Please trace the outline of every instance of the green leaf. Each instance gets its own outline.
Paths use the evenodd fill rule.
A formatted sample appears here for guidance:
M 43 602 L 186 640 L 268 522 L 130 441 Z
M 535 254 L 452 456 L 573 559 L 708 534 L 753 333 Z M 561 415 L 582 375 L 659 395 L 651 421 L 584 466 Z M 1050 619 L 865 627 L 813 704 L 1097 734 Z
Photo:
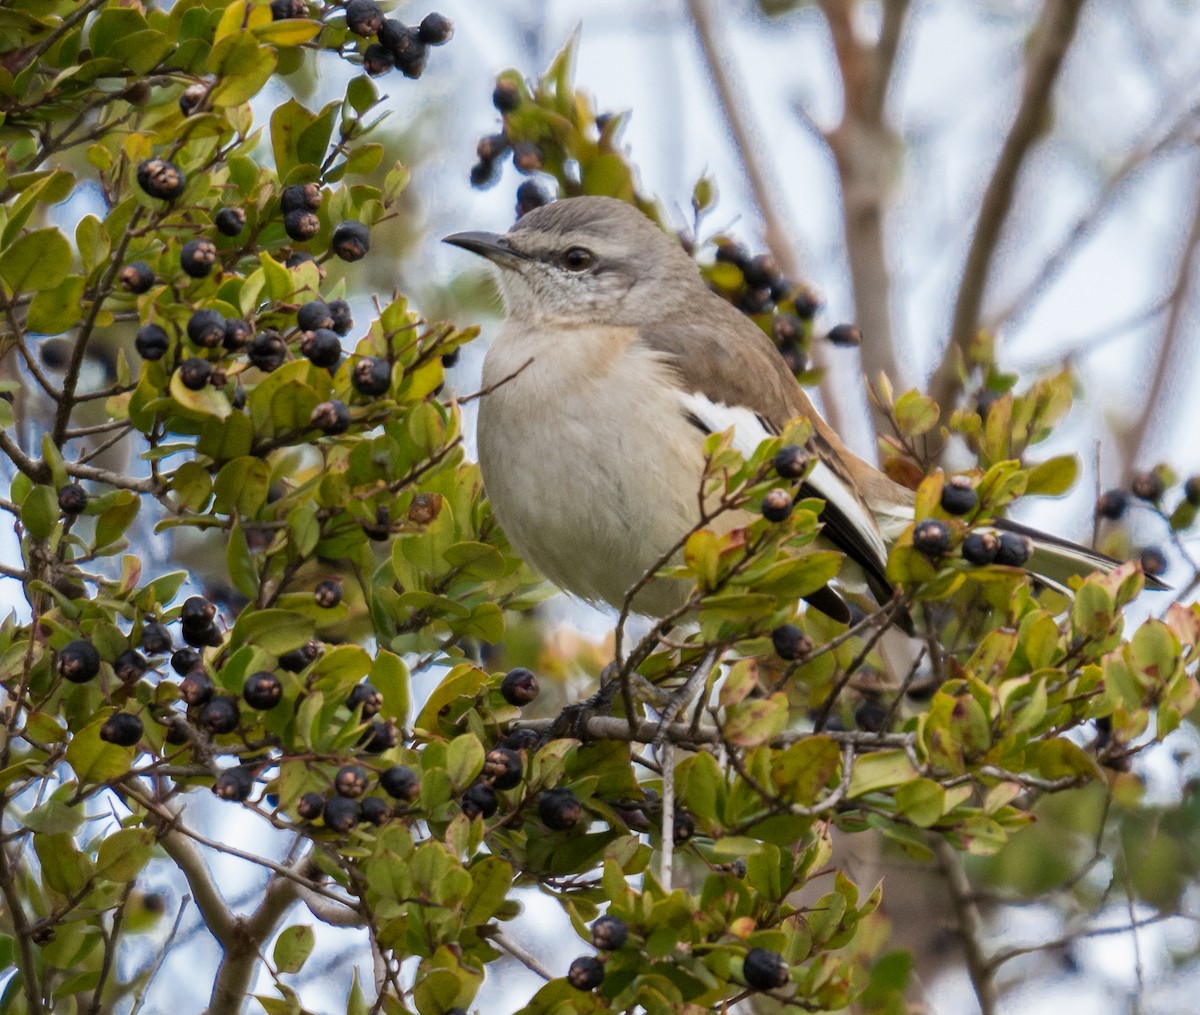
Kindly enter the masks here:
M 448 744 L 446 767 L 447 773 L 452 782 L 461 789 L 470 785 L 482 770 L 484 759 L 483 747 L 476 735 L 467 733 L 455 738 Z
M 252 517 L 256 515 L 265 503 L 268 494 L 270 478 L 270 467 L 264 459 L 247 456 L 234 459 L 221 468 L 213 484 L 214 508 L 218 513 L 231 514 L 235 512 Z
M 1075 483 L 1079 473 L 1079 461 L 1076 455 L 1064 455 L 1052 458 L 1033 467 L 1029 473 L 1025 492 L 1032 495 L 1059 496 L 1068 492 Z
M 56 491 L 48 486 L 39 484 L 32 489 L 21 504 L 21 520 L 28 534 L 35 539 L 45 539 L 53 532 L 58 522 L 59 509 Z
M 879 790 L 901 785 L 919 776 L 904 750 L 888 750 L 871 753 L 857 758 L 854 763 L 847 797 L 851 799 Z
M 937 782 L 924 778 L 918 778 L 899 786 L 895 794 L 898 811 L 920 828 L 929 828 L 940 819 L 945 809 L 946 796 L 945 791 Z
M 61 284 L 69 273 L 73 259 L 71 245 L 61 231 L 55 228 L 44 228 L 27 233 L 16 239 L 0 256 L 0 277 L 15 291 L 37 291 L 53 289 Z
M 82 317 L 80 302 L 85 288 L 85 280 L 81 275 L 67 276 L 58 286 L 41 290 L 35 294 L 30 304 L 27 325 L 30 332 L 50 335 L 63 333 L 79 323 Z
M 940 416 L 940 410 L 934 399 L 913 390 L 900 396 L 893 408 L 896 419 L 902 433 L 911 437 L 927 433 L 936 425 Z
M 246 644 L 256 645 L 272 655 L 278 656 L 304 645 L 314 635 L 315 625 L 311 619 L 300 614 L 285 610 L 271 609 L 260 610 L 248 609 L 243 611 L 235 623 L 231 634 L 230 651 Z
M 273 962 L 280 973 L 296 973 L 300 971 L 315 945 L 315 935 L 311 925 L 294 925 L 286 928 L 281 932 L 276 940 L 273 951 Z
M 75 733 L 66 749 L 66 759 L 81 783 L 103 783 L 128 773 L 137 751 L 137 747 L 121 747 L 101 740 L 99 736 L 100 727 L 107 718 L 106 714 L 95 719 Z
M 270 133 L 276 168 L 280 179 L 287 179 L 292 170 L 302 161 L 298 153 L 301 134 L 316 118 L 315 114 L 294 99 L 290 99 L 275 108 L 270 118 Z
M 97 873 L 109 881 L 124 883 L 134 880 L 151 858 L 154 852 L 155 840 L 153 832 L 146 828 L 125 828 L 105 837 L 99 848 L 97 862 Z
M 347 86 L 346 93 L 347 100 L 356 113 L 361 116 L 373 107 L 379 100 L 378 90 L 370 78 L 366 75 L 362 75 L 351 80 Z

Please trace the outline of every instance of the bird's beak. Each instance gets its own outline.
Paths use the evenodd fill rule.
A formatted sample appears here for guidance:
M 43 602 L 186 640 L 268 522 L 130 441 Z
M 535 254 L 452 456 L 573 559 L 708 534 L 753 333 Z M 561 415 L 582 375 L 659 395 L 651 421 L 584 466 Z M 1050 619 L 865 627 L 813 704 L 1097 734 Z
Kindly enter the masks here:
M 511 265 L 525 259 L 525 256 L 512 248 L 507 237 L 501 234 L 479 231 L 471 231 L 452 234 L 444 238 L 443 242 L 457 246 L 482 256 L 500 265 Z

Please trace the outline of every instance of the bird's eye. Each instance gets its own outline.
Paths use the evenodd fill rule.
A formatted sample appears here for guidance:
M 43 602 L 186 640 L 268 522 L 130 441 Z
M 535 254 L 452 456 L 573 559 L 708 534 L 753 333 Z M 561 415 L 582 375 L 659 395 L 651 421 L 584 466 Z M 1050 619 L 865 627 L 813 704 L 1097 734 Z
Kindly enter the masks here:
M 593 255 L 587 249 L 580 247 L 572 247 L 565 252 L 562 259 L 564 266 L 569 270 L 576 272 L 586 270 L 593 262 Z

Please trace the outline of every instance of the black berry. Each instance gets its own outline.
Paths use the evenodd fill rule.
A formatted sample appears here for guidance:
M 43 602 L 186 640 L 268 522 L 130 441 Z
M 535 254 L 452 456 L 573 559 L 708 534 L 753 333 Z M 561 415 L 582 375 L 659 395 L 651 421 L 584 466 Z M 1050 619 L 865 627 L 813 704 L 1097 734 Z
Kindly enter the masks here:
M 284 218 L 284 227 L 287 234 L 291 239 L 298 241 L 307 241 L 317 234 L 320 228 L 320 219 L 314 212 L 306 210 L 296 210 L 286 214 Z
M 314 600 L 319 607 L 328 609 L 335 607 L 341 603 L 343 594 L 343 587 L 341 581 L 336 579 L 324 579 L 314 587 Z
M 316 211 L 321 207 L 323 197 L 320 185 L 316 182 L 304 184 L 292 184 L 283 188 L 280 199 L 281 210 L 285 215 L 298 210 Z
M 135 349 L 142 358 L 149 361 L 156 361 L 162 358 L 168 350 L 170 345 L 170 340 L 166 331 L 158 325 L 153 323 L 149 323 L 142 326 L 137 333 L 135 340 Z
M 1098 516 L 1111 520 L 1118 520 L 1123 517 L 1128 507 L 1128 494 L 1122 489 L 1111 489 L 1100 494 L 1096 501 L 1095 512 Z
M 159 720 L 165 731 L 165 743 L 174 746 L 179 746 L 188 742 L 189 738 L 185 724 L 179 716 L 170 714 Z
M 366 797 L 360 801 L 360 819 L 378 826 L 384 824 L 391 816 L 391 810 L 386 801 L 378 797 Z
M 322 815 L 326 800 L 317 792 L 308 792 L 301 796 L 296 805 L 296 810 L 299 817 L 311 821 Z
M 222 339 L 222 345 L 228 352 L 237 352 L 246 347 L 253 337 L 253 331 L 251 327 L 246 321 L 238 319 L 228 319 L 225 323 Z
M 351 384 L 357 392 L 367 397 L 377 397 L 387 393 L 391 384 L 391 366 L 387 360 L 377 357 L 364 357 L 355 363 L 351 372 Z
M 173 199 L 181 194 L 186 184 L 186 180 L 181 170 L 171 162 L 160 158 L 153 158 L 140 163 L 137 170 L 137 181 L 142 190 L 151 197 L 167 200 Z
M 861 701 L 855 710 L 854 717 L 855 723 L 859 730 L 870 732 L 880 732 L 883 728 L 888 716 L 888 708 L 881 702 L 874 698 L 868 698 Z
M 254 779 L 252 771 L 247 767 L 239 765 L 223 769 L 214 780 L 213 793 L 222 799 L 238 802 L 244 801 L 248 799 L 253 789 Z
M 1016 533 L 1005 532 L 1000 534 L 995 563 L 1002 565 L 1018 567 L 1022 566 L 1028 561 L 1033 549 L 1031 540 L 1026 536 Z
M 1189 504 L 1196 506 L 1200 506 L 1200 476 L 1194 475 L 1188 478 L 1184 484 L 1184 495 Z
M 540 688 L 536 676 L 526 668 L 515 668 L 507 673 L 501 684 L 501 693 L 507 703 L 519 707 L 530 703 L 538 696 Z
M 392 797 L 406 803 L 410 803 L 418 797 L 420 790 L 420 780 L 413 770 L 403 765 L 394 765 L 380 774 L 379 779 L 380 786 Z
M 1156 547 L 1146 547 L 1140 553 L 1139 560 L 1142 571 L 1147 575 L 1154 577 L 1162 575 L 1168 569 L 1168 560 L 1161 550 Z
M 246 219 L 244 211 L 240 208 L 234 207 L 222 207 L 214 217 L 214 222 L 219 232 L 226 236 L 233 237 L 240 235 L 244 228 Z
M 352 220 L 340 223 L 334 230 L 331 243 L 334 253 L 343 260 L 353 262 L 363 258 L 369 250 L 370 242 L 369 229 L 365 224 Z
M 533 729 L 526 727 L 520 727 L 511 731 L 500 740 L 500 745 L 519 752 L 536 750 L 541 741 L 540 735 Z
M 346 432 L 350 424 L 350 416 L 348 408 L 344 402 L 335 399 L 320 403 L 313 409 L 310 418 L 310 425 L 328 435 L 336 435 Z
M 567 831 L 575 827 L 582 817 L 583 811 L 578 799 L 571 789 L 559 787 L 542 792 L 538 799 L 538 813 L 543 823 L 552 831 Z
M 767 252 L 755 256 L 745 263 L 742 269 L 743 277 L 747 285 L 755 289 L 765 288 L 770 289 L 780 276 L 778 264 L 773 256 Z
M 855 324 L 841 324 L 830 329 L 826 336 L 826 340 L 835 346 L 852 347 L 861 345 L 862 335 L 860 330 Z
M 185 643 L 196 648 L 221 646 L 223 640 L 219 628 L 212 620 L 205 623 L 199 623 L 192 625 L 182 624 L 182 636 Z
M 383 694 L 371 684 L 364 682 L 353 687 L 347 697 L 346 704 L 351 711 L 361 707 L 361 714 L 364 719 L 372 718 L 380 712 L 383 704 Z
M 716 241 L 715 261 L 730 264 L 744 272 L 750 260 L 751 255 L 744 245 L 726 238 L 722 238 Z
M 368 753 L 377 754 L 382 753 L 396 746 L 399 741 L 399 734 L 395 725 L 389 721 L 375 721 L 369 725 L 360 740 L 361 748 Z
M 502 791 L 514 788 L 521 783 L 523 766 L 520 756 L 516 751 L 505 747 L 495 747 L 486 755 L 482 774 L 490 780 L 493 787 Z
M 944 485 L 940 503 L 943 510 L 952 515 L 960 516 L 970 513 L 978 504 L 978 496 L 968 477 L 956 476 L 948 480 Z
M 604 963 L 592 956 L 582 956 L 577 958 L 571 963 L 567 975 L 567 979 L 571 986 L 581 991 L 590 991 L 600 986 L 604 979 Z
M 69 643 L 59 651 L 57 663 L 58 672 L 65 680 L 75 683 L 84 683 L 96 677 L 99 672 L 101 660 L 99 652 L 90 642 L 83 640 L 76 640 Z
M 519 186 L 516 193 L 516 217 L 519 219 L 529 212 L 550 203 L 551 198 L 536 180 L 525 180 Z
M 492 788 L 482 783 L 475 783 L 466 790 L 461 800 L 461 806 L 463 814 L 472 819 L 477 816 L 487 819 L 493 816 L 498 808 L 498 801 Z
M 794 661 L 804 658 L 813 650 L 813 644 L 811 640 L 798 626 L 791 624 L 784 624 L 774 629 L 771 634 L 772 644 L 777 655 L 782 659 L 788 661 Z
M 145 674 L 149 667 L 145 658 L 138 652 L 132 649 L 128 649 L 118 654 L 113 663 L 114 672 L 121 683 L 130 684 L 136 682 Z
M 490 162 L 502 156 L 511 146 L 506 134 L 501 132 L 483 137 L 477 142 L 476 151 L 477 157 L 482 161 Z M 535 185 L 534 181 L 526 181 Z
M 199 725 L 214 735 L 230 733 L 237 729 L 240 722 L 240 710 L 235 698 L 225 695 L 213 696 L 201 709 L 198 718 Z
M 149 622 L 143 628 L 140 643 L 142 650 L 152 655 L 161 655 L 171 650 L 173 644 L 169 629 L 164 624 L 157 622 Z
M 809 463 L 809 458 L 804 448 L 797 445 L 790 445 L 783 448 L 774 456 L 773 465 L 776 472 L 782 479 L 797 479 L 805 476 Z
M 342 833 L 352 830 L 358 822 L 360 810 L 358 801 L 344 796 L 334 795 L 325 804 L 323 810 L 323 817 L 326 826 L 335 831 Z
M 356 765 L 346 765 L 339 769 L 334 778 L 334 788 L 340 794 L 346 797 L 356 798 L 361 796 L 366 792 L 368 775 L 365 769 Z
M 942 522 L 934 519 L 926 519 L 917 524 L 913 533 L 913 546 L 924 555 L 931 558 L 937 558 L 946 552 L 950 547 L 951 535 L 948 526 Z
M 214 348 L 222 344 L 225 334 L 226 320 L 219 312 L 209 309 L 201 309 L 193 312 L 188 321 L 187 328 L 188 337 L 193 343 L 206 348 Z
M 791 296 L 791 301 L 796 314 L 802 320 L 808 321 L 812 319 L 823 305 L 820 297 L 812 288 L 805 287 Z
M 198 391 L 202 389 L 208 384 L 213 372 L 213 366 L 206 360 L 193 357 L 184 360 L 179 369 L 180 382 L 189 390 Z
M 120 285 L 125 291 L 136 294 L 140 294 L 149 290 L 154 283 L 155 275 L 153 270 L 145 261 L 135 261 L 123 266 L 118 276 Z
M 492 96 L 492 101 L 495 108 L 502 113 L 513 112 L 521 103 L 521 92 L 519 86 L 513 81 L 506 79 L 499 79 L 496 84 Z
M 300 306 L 297 312 L 297 325 L 301 331 L 313 331 L 332 328 L 333 324 L 333 317 L 329 305 L 321 300 L 313 300 Z
M 57 499 L 60 510 L 66 515 L 75 516 L 84 512 L 87 507 L 89 498 L 85 489 L 79 483 L 68 483 L 59 489 Z
M 803 336 L 803 324 L 799 318 L 792 314 L 782 313 L 776 315 L 771 321 L 772 337 L 778 346 L 793 346 L 799 343 Z
M 332 319 L 331 328 L 341 336 L 347 335 L 354 325 L 350 306 L 345 299 L 335 299 L 328 302 L 328 306 Z
M 1150 502 L 1155 502 L 1159 500 L 1164 492 L 1165 487 L 1161 475 L 1155 471 L 1136 473 L 1131 482 L 1131 490 L 1135 497 Z
M 793 498 L 791 493 L 786 490 L 777 488 L 771 490 L 764 496 L 761 508 L 761 513 L 768 521 L 779 522 L 786 520 L 791 513 L 793 506 Z
M 247 355 L 252 365 L 263 372 L 268 373 L 279 368 L 287 359 L 287 346 L 281 336 L 274 332 L 264 332 L 255 336 L 247 346 Z
M 279 703 L 283 695 L 283 686 L 278 676 L 266 671 L 260 671 L 248 676 L 243 686 L 243 698 L 250 707 L 260 710 L 270 709 Z
M 307 332 L 301 342 L 300 348 L 301 352 L 314 366 L 326 368 L 337 366 L 342 354 L 342 348 L 339 336 L 333 330 L 326 328 L 321 328 L 315 331 Z
M 514 167 L 521 173 L 528 175 L 541 171 L 543 167 L 543 158 L 541 150 L 535 143 L 526 141 L 516 144 L 513 148 L 512 158 Z
M 677 811 L 673 817 L 672 828 L 672 835 L 675 845 L 681 845 L 689 841 L 695 834 L 695 820 L 689 813 L 682 811 Z
M 200 279 L 208 276 L 211 272 L 218 259 L 218 253 L 214 244 L 208 239 L 201 238 L 189 241 L 182 246 L 180 256 L 180 265 L 183 271 L 192 278 Z
M 610 915 L 603 915 L 594 922 L 591 928 L 592 944 L 601 951 L 616 951 L 623 947 L 628 937 L 628 929 L 626 923 L 620 918 Z
M 209 86 L 202 82 L 196 82 L 184 89 L 179 98 L 179 107 L 184 116 L 189 116 L 198 110 L 209 94 Z
M 215 686 L 211 678 L 204 669 L 195 669 L 182 678 L 179 687 L 180 698 L 189 706 L 196 707 L 205 705 L 212 699 L 215 692 Z
M 999 551 L 1000 541 L 993 532 L 972 532 L 964 539 L 961 550 L 962 557 L 969 563 L 976 565 L 987 565 L 995 562 Z
M 136 745 L 143 736 L 144 728 L 142 720 L 137 716 L 130 713 L 118 712 L 108 718 L 100 727 L 99 736 L 101 740 L 118 746 L 127 747 Z
M 362 58 L 364 71 L 371 77 L 376 77 L 387 73 L 392 70 L 395 65 L 394 57 L 389 49 L 378 43 L 373 43 L 364 50 Z
M 498 180 L 498 167 L 495 161 L 480 160 L 473 165 L 470 171 L 469 178 L 471 186 L 480 189 L 485 189 L 493 185 Z
M 320 656 L 321 652 L 321 644 L 315 640 L 311 640 L 302 647 L 285 653 L 279 657 L 278 662 L 280 668 L 288 672 L 299 673 Z
M 177 650 L 172 654 L 170 662 L 172 668 L 177 674 L 184 676 L 199 668 L 203 663 L 202 655 L 193 648 L 186 647 Z
M 767 991 L 778 989 L 784 986 L 790 978 L 788 967 L 781 955 L 774 951 L 757 947 L 749 950 L 743 962 L 743 975 L 747 985 L 756 990 Z
M 346 6 L 346 23 L 350 31 L 362 37 L 375 36 L 384 20 L 381 8 L 372 0 L 351 0 Z
M 306 18 L 309 14 L 304 0 L 272 0 L 270 7 L 273 20 L 280 20 L 302 18 Z
M 396 69 L 400 70 L 403 75 L 410 79 L 418 79 L 426 69 L 428 54 L 427 44 L 414 35 L 405 47 L 392 50 L 392 54 Z
M 439 13 L 434 12 L 427 15 L 422 19 L 418 29 L 418 37 L 421 42 L 431 46 L 439 46 L 445 44 L 452 38 L 454 30 L 453 24 L 450 19 Z

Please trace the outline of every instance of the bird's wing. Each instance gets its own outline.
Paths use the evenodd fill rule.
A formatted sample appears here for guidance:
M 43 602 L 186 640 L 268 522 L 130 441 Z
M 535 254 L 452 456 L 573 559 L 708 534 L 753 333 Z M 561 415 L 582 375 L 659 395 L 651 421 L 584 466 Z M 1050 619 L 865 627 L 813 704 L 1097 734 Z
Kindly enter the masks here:
M 808 449 L 817 463 L 802 485 L 800 495 L 821 498 L 826 506 L 820 517 L 828 540 L 863 568 L 870 587 L 882 604 L 892 597 L 892 584 L 886 579 L 887 547 L 874 517 L 852 476 L 852 458 L 816 411 L 768 337 L 758 327 L 725 302 L 714 298 L 711 305 L 716 318 L 701 325 L 662 323 L 640 328 L 640 341 L 657 353 L 678 375 L 682 395 L 681 410 L 708 432 L 734 427 L 742 451 L 755 446 L 762 437 L 780 433 L 788 421 L 802 415 L 814 425 Z M 756 438 L 752 433 L 751 420 L 762 426 Z

